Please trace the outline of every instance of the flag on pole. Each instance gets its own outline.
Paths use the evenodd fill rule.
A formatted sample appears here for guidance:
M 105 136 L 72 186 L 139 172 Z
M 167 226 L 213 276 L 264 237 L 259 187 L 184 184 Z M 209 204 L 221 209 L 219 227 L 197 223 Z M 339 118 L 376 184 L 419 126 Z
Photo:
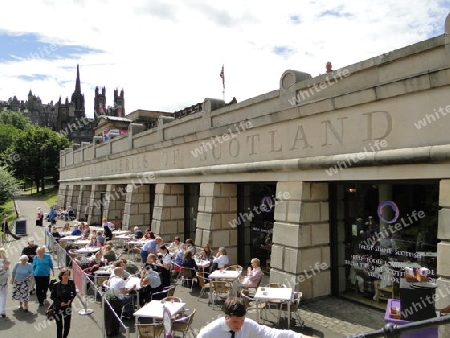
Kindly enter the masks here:
M 224 70 L 224 66 L 223 64 L 220 74 L 220 76 L 222 79 L 223 88 L 225 89 L 225 77 Z

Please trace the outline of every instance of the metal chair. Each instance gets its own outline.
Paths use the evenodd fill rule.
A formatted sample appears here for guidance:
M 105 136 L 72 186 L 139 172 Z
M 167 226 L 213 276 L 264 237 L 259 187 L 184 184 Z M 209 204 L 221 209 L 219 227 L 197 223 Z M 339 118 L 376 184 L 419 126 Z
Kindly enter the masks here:
M 162 299 L 162 300 L 166 302 L 182 302 L 182 299 L 178 297 L 173 296 L 169 296 Z
M 191 313 L 186 317 L 183 317 L 173 321 L 172 324 L 172 331 L 177 332 L 182 332 L 184 338 L 186 334 L 191 328 L 191 327 L 195 313 L 196 313 L 196 309 L 193 309 Z M 193 333 L 192 331 L 191 329 L 191 333 Z
M 136 326 L 138 333 L 140 338 L 153 338 L 160 337 L 160 336 L 163 332 L 163 325 L 159 323 L 155 324 L 143 324 L 137 323 Z
M 198 298 L 201 298 L 204 294 L 206 290 L 211 288 L 211 285 L 210 280 L 204 277 L 204 273 L 200 272 L 197 272 L 197 277 L 198 283 L 201 288 L 200 294 L 199 294 Z
M 176 290 L 176 286 L 172 286 L 164 288 L 165 291 L 167 291 L 167 297 L 171 297 L 174 296 L 175 290 Z
M 301 318 L 298 311 L 299 311 L 299 307 L 302 296 L 302 292 L 294 292 L 293 294 L 293 298 L 290 302 L 290 309 L 291 315 L 294 314 L 296 315 L 301 327 L 303 328 L 304 326 L 304 322 Z M 278 322 L 279 322 L 281 311 L 283 311 L 287 312 L 288 310 L 287 302 L 280 305 L 278 317 Z
M 183 267 L 181 269 L 181 276 L 182 280 L 181 285 L 183 286 L 185 282 L 191 283 L 191 290 L 192 292 L 193 285 L 196 280 L 195 278 L 196 272 L 196 270 L 191 268 Z
M 249 290 L 245 289 L 241 290 L 241 298 L 243 299 L 245 307 L 246 307 L 247 311 L 251 310 L 255 310 L 258 312 L 257 313 L 261 310 L 266 308 L 266 302 L 260 302 L 250 297 L 249 292 Z
M 230 296 L 231 293 L 233 289 L 232 284 L 228 282 L 224 281 L 211 281 L 211 289 L 212 303 L 212 307 L 214 308 L 216 299 L 225 299 Z
M 243 268 L 241 265 L 232 265 L 227 267 L 226 266 L 225 270 L 238 271 L 242 272 Z

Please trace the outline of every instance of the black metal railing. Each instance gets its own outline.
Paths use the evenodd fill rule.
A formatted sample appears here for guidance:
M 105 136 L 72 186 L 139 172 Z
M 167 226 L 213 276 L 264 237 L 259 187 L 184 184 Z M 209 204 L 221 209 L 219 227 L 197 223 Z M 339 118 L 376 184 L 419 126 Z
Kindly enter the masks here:
M 409 324 L 398 325 L 391 323 L 386 324 L 382 329 L 366 333 L 350 335 L 346 338 L 369 338 L 378 337 L 395 338 L 399 338 L 401 334 L 406 332 L 417 331 L 421 329 L 424 329 L 436 327 L 442 325 L 450 324 L 450 316 L 444 316 L 442 317 L 438 317 L 425 320 L 408 323 Z

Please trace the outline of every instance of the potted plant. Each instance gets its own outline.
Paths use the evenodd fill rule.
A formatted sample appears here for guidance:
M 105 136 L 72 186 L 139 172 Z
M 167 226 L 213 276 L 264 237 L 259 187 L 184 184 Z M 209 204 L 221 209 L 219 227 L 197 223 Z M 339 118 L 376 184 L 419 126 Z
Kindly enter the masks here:
M 122 308 L 122 303 L 117 293 L 113 291 L 109 290 L 103 294 L 105 301 L 104 312 L 105 326 L 106 336 L 110 337 L 111 336 L 118 336 L 120 329 L 120 324 L 118 318 L 122 317 L 121 316 Z

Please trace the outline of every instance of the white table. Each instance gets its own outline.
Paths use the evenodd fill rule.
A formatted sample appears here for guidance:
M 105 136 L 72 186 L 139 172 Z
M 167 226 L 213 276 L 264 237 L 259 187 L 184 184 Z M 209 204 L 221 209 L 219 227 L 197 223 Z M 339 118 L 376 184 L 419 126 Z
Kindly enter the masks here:
M 90 240 L 78 240 L 73 243 L 76 246 L 82 246 L 86 245 L 90 243 Z
M 290 328 L 290 319 L 291 315 L 290 310 L 290 305 L 292 297 L 292 288 L 278 288 L 262 287 L 258 287 L 254 299 L 261 301 L 282 301 L 287 303 L 288 313 L 288 328 Z M 258 311 L 258 322 L 260 322 L 260 311 Z
M 214 272 L 209 275 L 209 279 L 236 279 L 241 275 L 241 271 L 227 270 L 219 271 L 221 270 L 215 270 Z
M 61 238 L 60 241 L 74 241 L 78 240 L 82 237 L 81 235 L 75 236 L 69 235 L 71 236 L 66 236 Z
M 123 235 L 131 232 L 128 230 L 115 230 L 111 232 L 113 233 L 111 234 L 116 235 Z
M 73 251 L 74 253 L 81 254 L 91 254 L 95 253 L 101 249 L 98 247 L 86 247 L 88 248 L 83 248 Z
M 177 302 L 169 302 L 161 303 L 161 300 L 153 300 L 148 303 L 133 314 L 135 317 L 136 324 L 138 324 L 138 318 L 141 317 L 152 318 L 160 320 L 164 319 L 163 318 L 163 305 L 165 305 L 169 310 L 172 316 L 179 313 L 184 307 L 187 303 Z
M 209 266 L 210 266 L 211 262 L 208 260 L 196 260 L 196 263 L 197 267 L 201 268 L 205 268 Z

